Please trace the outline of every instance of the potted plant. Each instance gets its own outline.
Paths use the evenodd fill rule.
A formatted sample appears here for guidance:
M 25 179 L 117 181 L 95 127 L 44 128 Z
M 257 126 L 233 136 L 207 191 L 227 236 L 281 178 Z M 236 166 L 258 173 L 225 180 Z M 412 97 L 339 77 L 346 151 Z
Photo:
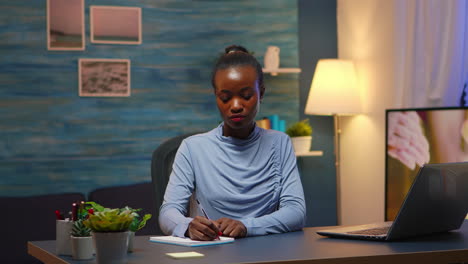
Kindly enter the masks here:
M 91 229 L 93 240 L 95 247 L 97 263 L 102 264 L 112 263 L 111 264 L 125 263 L 128 249 L 129 229 L 135 217 L 134 210 L 127 207 L 123 208 L 106 208 L 94 202 L 87 202 L 88 205 L 91 205 L 92 209 L 87 219 L 83 221 L 84 225 Z
M 138 230 L 142 229 L 146 224 L 146 222 L 153 216 L 150 214 L 145 214 L 140 220 L 140 217 L 138 213 L 136 213 L 142 209 L 137 209 L 133 211 L 134 217 L 134 218 L 129 228 L 130 233 L 129 235 L 128 252 L 133 252 L 133 242 L 135 234 Z M 132 208 L 127 208 L 130 209 Z
M 286 130 L 286 134 L 288 134 L 291 138 L 294 149 L 296 153 L 304 153 L 309 152 L 311 147 L 312 141 L 312 128 L 309 123 L 307 119 L 294 123 Z
M 84 260 L 93 258 L 94 250 L 93 246 L 91 233 L 91 229 L 84 225 L 83 220 L 84 219 L 80 219 L 73 222 L 71 233 L 71 247 L 72 255 L 73 259 L 80 260 Z

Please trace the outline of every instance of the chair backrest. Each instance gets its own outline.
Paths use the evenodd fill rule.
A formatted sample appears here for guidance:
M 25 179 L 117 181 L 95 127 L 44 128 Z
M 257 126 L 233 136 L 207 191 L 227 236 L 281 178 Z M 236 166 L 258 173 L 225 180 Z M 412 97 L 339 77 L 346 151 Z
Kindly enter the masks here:
M 0 224 L 2 227 L 3 238 L 0 243 L 0 263 L 41 263 L 27 253 L 27 241 L 51 240 L 55 240 L 56 226 L 56 222 L 55 209 L 64 213 L 65 217 L 68 217 L 68 213 L 72 208 L 72 203 L 86 200 L 82 193 L 63 193 L 61 194 L 43 195 L 23 197 L 0 197 L 0 208 L 2 208 L 2 217 L 0 217 Z
M 155 214 L 158 210 L 155 205 L 154 194 L 153 188 L 151 182 L 144 182 L 130 185 L 105 187 L 93 190 L 89 193 L 88 198 L 89 201 L 93 201 L 106 207 L 113 208 L 121 208 L 125 206 L 128 206 L 135 209 L 141 208 L 142 210 L 137 213 L 141 216 L 148 213 L 152 214 L 152 218 L 148 220 L 145 227 L 135 233 L 138 235 L 154 235 L 159 228 L 157 218 Z M 156 225 L 158 229 L 154 229 Z
M 155 216 L 156 222 L 159 217 L 159 209 L 163 202 L 164 195 L 165 191 L 170 175 L 172 171 L 172 165 L 174 161 L 175 156 L 180 145 L 183 140 L 188 137 L 197 134 L 201 132 L 197 132 L 195 133 L 190 133 L 174 137 L 170 139 L 165 141 L 158 146 L 153 153 L 152 157 L 151 168 L 151 173 L 152 181 L 154 192 L 157 211 Z M 157 223 L 157 230 L 158 234 L 164 234 Z

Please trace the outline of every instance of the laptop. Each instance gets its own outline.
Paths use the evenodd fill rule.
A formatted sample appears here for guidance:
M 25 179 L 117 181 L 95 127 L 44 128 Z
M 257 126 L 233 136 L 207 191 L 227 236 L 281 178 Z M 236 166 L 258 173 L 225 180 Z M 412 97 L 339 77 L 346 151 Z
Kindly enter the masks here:
M 389 241 L 459 229 L 463 223 L 468 211 L 468 162 L 454 163 L 428 164 L 421 167 L 394 221 L 363 225 L 345 226 L 339 226 L 317 231 L 319 235 L 331 237 L 373 240 L 382 240 Z

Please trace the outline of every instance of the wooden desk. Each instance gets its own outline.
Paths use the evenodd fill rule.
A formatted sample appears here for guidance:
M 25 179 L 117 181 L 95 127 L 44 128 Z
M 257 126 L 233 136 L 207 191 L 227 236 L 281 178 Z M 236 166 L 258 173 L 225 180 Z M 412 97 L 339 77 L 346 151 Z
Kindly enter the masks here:
M 446 263 L 455 264 L 468 263 L 468 223 L 465 222 L 461 229 L 456 231 L 397 242 L 378 242 L 327 238 L 319 236 L 315 232 L 318 228 L 306 228 L 302 231 L 275 235 L 252 237 L 241 239 L 237 239 L 234 243 L 221 245 L 194 248 L 148 242 L 149 236 L 137 236 L 135 242 L 135 252 L 129 254 L 128 263 L 178 263 L 253 263 L 257 262 L 280 263 L 318 263 L 322 264 L 347 263 L 365 263 L 394 264 L 415 263 L 434 264 Z M 74 261 L 68 256 L 57 256 L 53 253 L 55 249 L 55 241 L 37 241 L 28 243 L 28 253 L 46 263 L 59 263 L 88 264 L 95 263 L 95 261 Z M 199 258 L 184 260 L 177 260 L 167 257 L 164 253 L 173 252 L 184 252 L 187 251 L 196 251 L 204 254 L 204 258 Z

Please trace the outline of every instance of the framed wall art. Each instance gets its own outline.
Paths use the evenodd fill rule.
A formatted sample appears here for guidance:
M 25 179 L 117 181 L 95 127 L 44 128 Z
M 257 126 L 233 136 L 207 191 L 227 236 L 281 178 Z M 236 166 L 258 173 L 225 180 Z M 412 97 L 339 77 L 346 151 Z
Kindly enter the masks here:
M 84 12 L 84 0 L 47 0 L 47 46 L 48 50 L 85 50 L 85 35 Z
M 123 97 L 130 96 L 130 60 L 126 59 L 79 59 L 78 63 L 79 65 L 79 96 L 110 97 Z
M 90 37 L 92 43 L 115 44 L 142 44 L 141 8 L 137 7 L 105 6 L 90 6 Z

